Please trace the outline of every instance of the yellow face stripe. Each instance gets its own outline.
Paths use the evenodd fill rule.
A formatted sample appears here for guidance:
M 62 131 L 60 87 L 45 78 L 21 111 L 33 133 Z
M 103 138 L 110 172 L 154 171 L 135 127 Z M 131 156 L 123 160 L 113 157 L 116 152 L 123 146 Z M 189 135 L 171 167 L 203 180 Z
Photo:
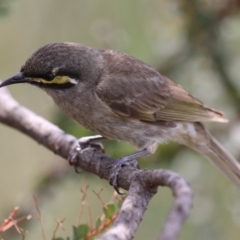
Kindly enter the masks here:
M 75 79 L 72 79 L 67 76 L 56 76 L 53 80 L 49 81 L 45 80 L 41 78 L 39 79 L 42 83 L 47 84 L 64 84 L 69 82 L 74 83 L 76 83 L 72 81 Z

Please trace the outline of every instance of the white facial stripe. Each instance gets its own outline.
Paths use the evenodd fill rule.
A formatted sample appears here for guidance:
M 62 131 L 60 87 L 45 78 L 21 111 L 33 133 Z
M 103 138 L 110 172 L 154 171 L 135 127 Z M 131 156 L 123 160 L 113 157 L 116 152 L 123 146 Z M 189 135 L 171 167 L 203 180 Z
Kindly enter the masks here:
M 77 84 L 77 80 L 75 79 L 69 78 L 69 82 L 71 82 L 71 83 L 76 85 Z
M 42 81 L 38 78 L 29 78 L 28 80 L 32 81 L 33 82 L 40 82 Z

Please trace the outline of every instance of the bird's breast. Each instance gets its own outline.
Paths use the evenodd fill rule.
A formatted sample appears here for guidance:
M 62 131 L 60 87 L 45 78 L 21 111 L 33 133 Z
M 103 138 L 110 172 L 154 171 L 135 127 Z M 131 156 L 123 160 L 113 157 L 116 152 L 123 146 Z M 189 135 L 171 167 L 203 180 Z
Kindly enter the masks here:
M 150 152 L 154 152 L 158 144 L 162 142 L 166 142 L 174 139 L 175 128 L 162 125 L 163 126 L 156 125 L 149 123 L 142 122 L 136 119 L 123 118 L 111 111 L 111 109 L 96 96 L 93 91 L 82 91 L 81 93 L 72 91 L 69 90 L 67 94 L 64 92 L 55 93 L 50 92 L 49 95 L 51 95 L 55 102 L 65 114 L 86 128 L 97 134 L 100 134 L 106 138 L 126 141 L 130 142 L 136 147 L 140 149 L 147 148 Z

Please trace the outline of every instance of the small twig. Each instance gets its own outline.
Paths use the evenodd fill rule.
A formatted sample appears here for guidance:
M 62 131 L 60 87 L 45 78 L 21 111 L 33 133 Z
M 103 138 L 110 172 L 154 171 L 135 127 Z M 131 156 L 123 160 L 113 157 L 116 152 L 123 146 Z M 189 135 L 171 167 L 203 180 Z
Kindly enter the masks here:
M 5 227 L 9 225 L 8 224 L 12 222 L 17 213 L 18 213 L 19 207 L 15 207 L 14 209 L 10 214 L 4 221 L 0 226 L 0 233 L 6 231 L 4 230 L 9 229 Z
M 78 225 L 76 225 L 77 227 L 80 223 L 80 217 L 82 213 L 83 207 L 85 205 L 87 209 L 88 215 L 87 215 L 89 219 L 89 223 L 90 229 L 91 229 L 93 225 L 92 216 L 90 205 L 88 200 L 88 196 L 87 194 L 89 187 L 88 183 L 85 177 L 84 183 L 84 187 L 79 190 L 83 193 L 83 197 L 81 202 L 81 206 L 80 213 L 78 219 L 79 219 L 78 221 Z
M 88 198 L 87 192 L 89 188 L 89 186 L 86 178 L 85 177 L 84 183 L 85 193 L 86 197 L 85 204 L 86 205 L 89 219 L 89 225 L 90 229 L 92 229 L 93 223 L 91 210 Z
M 43 222 L 41 212 L 39 208 L 38 202 L 36 197 L 34 195 L 33 197 L 34 202 L 37 212 L 38 212 L 38 216 L 37 218 L 39 222 L 40 223 L 42 236 L 44 240 L 47 240 L 45 233 L 44 226 L 43 227 Z
M 62 224 L 65 220 L 65 218 L 61 220 L 56 219 L 57 224 L 53 232 L 52 240 L 56 239 L 56 235 L 57 231 L 59 228 L 60 227 L 64 230 L 65 230 Z
M 4 232 L 10 228 L 14 226 L 17 232 L 19 233 L 23 233 L 28 232 L 24 229 L 20 228 L 17 224 L 22 221 L 26 219 L 28 220 L 32 218 L 32 216 L 31 215 L 25 216 L 19 217 L 21 218 L 14 219 L 17 213 L 18 213 L 19 207 L 15 207 L 13 211 L 12 211 L 7 219 L 6 218 L 2 224 L 1 223 L 0 229 L 0 233 Z
M 86 182 L 86 180 L 85 178 L 84 184 L 84 188 L 80 188 L 80 190 L 83 195 L 80 203 L 79 212 L 77 217 L 76 226 L 79 226 L 80 224 L 80 222 L 84 207 L 85 204 L 86 206 L 87 196 L 87 192 L 88 186 Z
M 117 218 L 118 214 L 119 213 L 115 214 L 111 217 L 112 218 L 107 220 L 102 224 L 100 225 L 98 229 L 95 229 L 89 232 L 86 237 L 87 239 L 92 238 L 98 235 L 102 232 L 108 228 L 110 227 L 113 222 L 116 218 Z
M 26 238 L 26 233 L 24 232 L 22 236 L 22 240 L 25 240 Z
M 97 192 L 93 190 L 93 192 L 97 197 L 101 203 L 103 207 L 105 204 L 102 199 L 100 195 L 102 193 L 103 189 L 102 187 L 99 191 L 100 192 Z

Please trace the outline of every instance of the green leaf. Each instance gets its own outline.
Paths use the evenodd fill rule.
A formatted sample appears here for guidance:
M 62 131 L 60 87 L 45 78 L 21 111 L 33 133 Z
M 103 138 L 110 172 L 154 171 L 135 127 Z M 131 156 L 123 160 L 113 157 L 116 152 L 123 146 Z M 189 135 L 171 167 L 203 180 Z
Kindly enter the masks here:
M 100 229 L 99 228 L 102 223 L 101 219 L 99 218 L 101 217 L 99 217 L 96 222 L 96 230 Z
M 109 204 L 105 206 L 104 206 L 103 210 L 105 215 L 107 219 L 109 219 L 113 216 L 115 212 L 115 208 L 114 204 Z
M 55 240 L 64 240 L 64 239 L 60 237 L 58 238 L 52 239 Z
M 74 238 L 72 239 L 76 240 L 80 240 L 86 236 L 88 234 L 89 230 L 89 226 L 85 224 L 83 224 L 77 227 L 73 226 Z

